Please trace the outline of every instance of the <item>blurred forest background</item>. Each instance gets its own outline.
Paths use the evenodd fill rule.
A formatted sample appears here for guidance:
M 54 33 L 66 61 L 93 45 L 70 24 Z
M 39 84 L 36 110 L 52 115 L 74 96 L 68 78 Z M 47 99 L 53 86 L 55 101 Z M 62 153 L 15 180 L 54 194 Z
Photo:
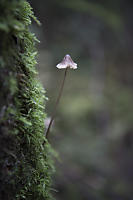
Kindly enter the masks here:
M 29 0 L 32 6 L 36 15 L 43 25 L 39 27 L 35 24 L 31 27 L 41 42 L 38 46 L 39 52 L 38 63 L 39 75 L 49 99 L 46 109 L 49 117 L 52 113 L 64 71 L 60 71 L 55 67 L 62 59 L 66 54 L 70 54 L 72 58 L 78 65 L 78 70 L 70 70 L 68 74 L 62 99 L 57 111 L 57 116 L 50 135 L 50 141 L 52 145 L 59 153 L 60 161 L 57 163 L 53 186 L 53 193 L 57 200 L 133 200 L 133 66 L 133 1 L 129 0 L 46 0 Z

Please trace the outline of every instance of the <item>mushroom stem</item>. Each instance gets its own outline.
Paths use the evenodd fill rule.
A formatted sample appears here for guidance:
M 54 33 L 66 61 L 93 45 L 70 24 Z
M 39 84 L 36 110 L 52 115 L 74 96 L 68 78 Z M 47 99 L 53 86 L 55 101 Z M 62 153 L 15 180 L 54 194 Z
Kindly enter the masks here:
M 56 101 L 54 111 L 53 111 L 51 119 L 48 127 L 46 133 L 46 138 L 48 139 L 49 134 L 51 126 L 55 117 L 58 104 L 59 104 L 62 94 L 63 90 L 66 77 L 68 69 L 68 66 L 65 70 L 64 76 L 61 86 L 61 88 L 60 88 L 58 97 Z

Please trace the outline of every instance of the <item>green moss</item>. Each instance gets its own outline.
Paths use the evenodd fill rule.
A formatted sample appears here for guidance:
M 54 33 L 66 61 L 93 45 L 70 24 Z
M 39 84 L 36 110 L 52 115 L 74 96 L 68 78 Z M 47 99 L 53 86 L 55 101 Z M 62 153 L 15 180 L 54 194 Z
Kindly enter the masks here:
M 0 199 L 5 200 L 12 200 L 16 199 L 20 200 L 25 199 L 39 200 L 46 199 L 52 199 L 50 192 L 51 182 L 51 174 L 53 170 L 53 162 L 51 158 L 51 148 L 44 136 L 44 120 L 46 116 L 44 111 L 45 99 L 45 92 L 36 77 L 36 71 L 35 67 L 36 61 L 35 57 L 37 53 L 35 47 L 35 43 L 37 40 L 34 34 L 30 32 L 28 27 L 31 23 L 31 19 L 35 20 L 39 23 L 35 17 L 29 3 L 23 0 L 1 0 L 0 3 L 0 78 L 0 137 L 1 144 L 0 149 Z M 45 145 L 43 145 L 44 139 L 45 141 Z

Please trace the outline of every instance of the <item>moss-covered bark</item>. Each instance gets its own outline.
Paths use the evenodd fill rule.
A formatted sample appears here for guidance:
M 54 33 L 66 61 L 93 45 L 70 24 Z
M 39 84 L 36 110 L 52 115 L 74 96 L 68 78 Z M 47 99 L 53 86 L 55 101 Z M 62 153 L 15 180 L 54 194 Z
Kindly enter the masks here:
M 31 23 L 32 18 L 36 20 L 29 4 L 24 0 L 1 0 L 0 3 L 0 200 L 13 200 L 17 199 L 20 200 L 24 199 L 28 200 L 30 199 L 34 200 L 51 199 L 50 191 L 51 173 L 51 168 L 53 167 L 50 155 L 50 147 L 46 140 L 45 146 L 42 145 L 44 141 L 44 117 L 45 119 L 44 106 L 45 98 L 44 91 L 38 80 L 36 78 L 36 73 L 35 66 L 36 62 L 35 58 L 36 54 L 35 44 L 36 40 L 35 36 L 29 31 L 28 27 Z

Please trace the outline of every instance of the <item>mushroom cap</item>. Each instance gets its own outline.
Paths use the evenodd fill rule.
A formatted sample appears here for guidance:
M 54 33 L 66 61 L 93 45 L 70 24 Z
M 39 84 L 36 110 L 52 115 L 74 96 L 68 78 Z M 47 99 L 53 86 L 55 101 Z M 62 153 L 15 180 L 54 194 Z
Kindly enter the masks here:
M 61 63 L 60 63 L 55 66 L 59 69 L 71 68 L 72 69 L 77 69 L 77 64 L 75 63 L 74 62 L 69 54 L 67 54 L 63 59 Z

